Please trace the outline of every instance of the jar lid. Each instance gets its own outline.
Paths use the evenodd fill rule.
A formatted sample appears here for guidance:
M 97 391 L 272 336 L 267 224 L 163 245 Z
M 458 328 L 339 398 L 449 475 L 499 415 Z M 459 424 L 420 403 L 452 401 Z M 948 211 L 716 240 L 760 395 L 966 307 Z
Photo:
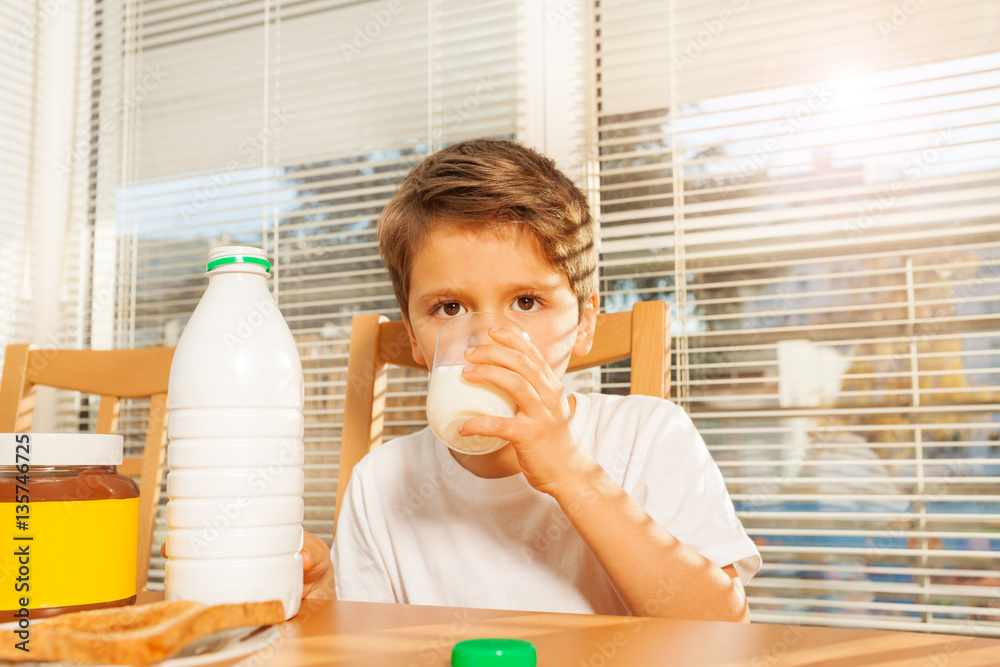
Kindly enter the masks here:
M 463 641 L 455 644 L 452 653 L 451 663 L 452 667 L 535 667 L 537 663 L 536 649 L 532 643 L 523 640 L 502 638 L 485 638 Z
M 108 465 L 118 465 L 122 463 L 124 446 L 123 437 L 119 435 L 83 433 L 44 433 L 40 434 L 28 433 L 0 433 L 0 465 L 9 466 L 16 466 L 21 464 L 51 466 Z
M 206 270 L 210 272 L 217 267 L 233 264 L 249 263 L 261 266 L 269 275 L 271 265 L 262 249 L 246 246 L 223 246 L 211 250 Z

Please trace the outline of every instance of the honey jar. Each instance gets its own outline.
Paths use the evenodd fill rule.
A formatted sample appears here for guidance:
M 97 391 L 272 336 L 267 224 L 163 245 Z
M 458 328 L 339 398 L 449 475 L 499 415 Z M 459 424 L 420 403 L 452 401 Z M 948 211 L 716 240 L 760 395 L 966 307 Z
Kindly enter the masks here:
M 4 434 L 0 434 L 0 616 L 2 622 L 40 618 L 66 612 L 125 605 L 135 603 L 138 536 L 139 487 L 132 479 L 117 472 L 123 456 L 123 437 L 115 435 L 91 434 Z

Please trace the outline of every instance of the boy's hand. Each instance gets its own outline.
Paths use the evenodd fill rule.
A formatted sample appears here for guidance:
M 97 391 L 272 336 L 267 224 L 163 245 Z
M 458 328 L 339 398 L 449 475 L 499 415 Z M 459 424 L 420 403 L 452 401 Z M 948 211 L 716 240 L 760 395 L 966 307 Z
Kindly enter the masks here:
M 495 327 L 490 329 L 490 337 L 499 344 L 482 345 L 468 350 L 465 357 L 472 365 L 465 368 L 462 374 L 470 381 L 492 384 L 508 393 L 518 405 L 518 413 L 513 418 L 479 417 L 465 421 L 460 430 L 461 435 L 480 435 L 498 437 L 511 442 L 522 471 L 530 485 L 539 491 L 553 495 L 560 486 L 574 481 L 597 465 L 570 428 L 572 413 L 565 389 L 540 352 L 531 342 L 509 328 Z
M 335 599 L 333 568 L 329 548 L 318 536 L 304 530 L 302 554 L 303 562 L 303 598 L 309 597 L 324 599 Z

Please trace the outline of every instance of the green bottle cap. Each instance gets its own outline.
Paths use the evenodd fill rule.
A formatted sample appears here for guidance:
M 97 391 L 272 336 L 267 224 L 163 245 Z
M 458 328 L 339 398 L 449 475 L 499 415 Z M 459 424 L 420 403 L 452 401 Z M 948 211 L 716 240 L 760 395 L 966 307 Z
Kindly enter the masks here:
M 207 263 L 207 272 L 210 272 L 218 266 L 237 263 L 252 263 L 264 267 L 267 273 L 270 273 L 271 269 L 270 263 L 267 259 L 253 256 L 235 255 L 231 255 L 218 258 Z
M 497 638 L 467 640 L 458 643 L 453 647 L 451 662 L 452 667 L 536 667 L 537 663 L 536 649 L 532 643 L 522 640 Z

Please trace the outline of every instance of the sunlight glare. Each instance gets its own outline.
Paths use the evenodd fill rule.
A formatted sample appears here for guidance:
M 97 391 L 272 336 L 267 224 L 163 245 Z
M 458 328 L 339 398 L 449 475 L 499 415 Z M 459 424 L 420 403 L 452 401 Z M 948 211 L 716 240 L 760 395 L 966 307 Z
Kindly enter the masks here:
M 836 157 L 838 150 L 865 140 L 869 130 L 868 126 L 878 120 L 878 106 L 872 104 L 871 80 L 869 76 L 852 69 L 844 69 L 837 72 L 824 83 L 832 93 L 830 112 L 823 120 L 826 130 L 824 138 Z
M 828 81 L 834 96 L 834 103 L 839 109 L 850 110 L 855 110 L 868 104 L 868 98 L 869 86 L 865 76 L 854 72 L 842 72 Z

